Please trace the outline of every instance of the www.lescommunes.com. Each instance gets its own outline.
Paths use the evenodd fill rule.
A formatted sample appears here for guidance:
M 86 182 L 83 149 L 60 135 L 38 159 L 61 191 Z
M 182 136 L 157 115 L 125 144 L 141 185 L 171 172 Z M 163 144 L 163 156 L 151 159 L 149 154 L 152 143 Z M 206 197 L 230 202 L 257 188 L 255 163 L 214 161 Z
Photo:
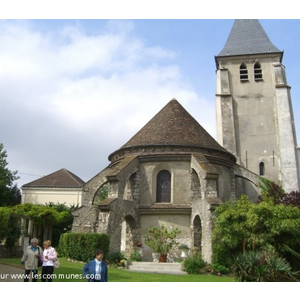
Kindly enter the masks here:
M 53 279 L 51 280 L 60 279 L 64 279 L 71 280 L 76 279 L 78 280 L 83 278 L 83 275 L 81 274 L 44 274 L 45 277 L 46 275 L 46 279 Z M 24 280 L 25 279 L 29 279 L 33 277 L 27 274 L 0 274 L 0 279 L 4 280 L 15 279 L 20 279 Z M 34 275 L 37 280 L 41 280 L 42 278 L 42 274 L 38 274 Z

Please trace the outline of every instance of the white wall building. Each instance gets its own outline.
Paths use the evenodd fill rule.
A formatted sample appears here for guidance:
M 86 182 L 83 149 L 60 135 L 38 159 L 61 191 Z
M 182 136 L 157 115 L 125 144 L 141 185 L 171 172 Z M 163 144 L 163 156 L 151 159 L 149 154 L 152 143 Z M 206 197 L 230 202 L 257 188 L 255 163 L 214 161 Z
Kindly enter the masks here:
M 27 203 L 38 204 L 43 205 L 51 203 L 58 204 L 64 204 L 68 206 L 81 206 L 82 202 L 83 186 L 85 182 L 77 176 L 66 169 L 62 169 L 55 172 L 36 180 L 26 184 L 22 186 L 22 204 Z

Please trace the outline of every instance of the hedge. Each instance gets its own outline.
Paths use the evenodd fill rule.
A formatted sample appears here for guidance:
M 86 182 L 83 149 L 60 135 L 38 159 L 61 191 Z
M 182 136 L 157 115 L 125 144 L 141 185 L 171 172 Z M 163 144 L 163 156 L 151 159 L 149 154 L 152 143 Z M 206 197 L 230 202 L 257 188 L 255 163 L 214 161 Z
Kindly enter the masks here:
M 86 262 L 90 260 L 95 257 L 95 251 L 100 249 L 104 251 L 104 259 L 108 255 L 109 245 L 109 235 L 104 233 L 63 233 L 60 237 L 58 249 L 59 255 L 76 260 Z

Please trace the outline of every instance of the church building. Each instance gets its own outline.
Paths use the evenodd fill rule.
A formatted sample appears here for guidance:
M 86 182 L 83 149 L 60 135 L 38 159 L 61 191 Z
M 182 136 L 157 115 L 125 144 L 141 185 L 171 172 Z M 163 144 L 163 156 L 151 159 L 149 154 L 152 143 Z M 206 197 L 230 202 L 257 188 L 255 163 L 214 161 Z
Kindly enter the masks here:
M 272 44 L 258 20 L 236 20 L 224 48 L 215 58 L 217 69 L 216 103 L 217 119 L 217 142 L 184 108 L 175 98 L 171 100 L 142 128 L 124 145 L 109 155 L 109 165 L 83 185 L 83 205 L 75 211 L 72 232 L 101 232 L 110 234 L 110 252 L 124 252 L 128 257 L 139 243 L 143 241 L 143 237 L 150 227 L 164 225 L 169 229 L 178 228 L 181 232 L 178 239 L 193 249 L 201 250 L 204 261 L 210 262 L 212 257 L 212 213 L 217 206 L 230 199 L 236 199 L 242 194 L 247 194 L 253 201 L 257 201 L 259 190 L 257 185 L 261 176 L 281 184 L 286 191 L 299 190 L 297 149 L 290 94 L 282 61 L 283 53 Z M 108 198 L 97 203 L 97 193 L 104 187 L 108 187 Z M 152 261 L 151 249 L 144 244 L 143 253 L 143 261 Z

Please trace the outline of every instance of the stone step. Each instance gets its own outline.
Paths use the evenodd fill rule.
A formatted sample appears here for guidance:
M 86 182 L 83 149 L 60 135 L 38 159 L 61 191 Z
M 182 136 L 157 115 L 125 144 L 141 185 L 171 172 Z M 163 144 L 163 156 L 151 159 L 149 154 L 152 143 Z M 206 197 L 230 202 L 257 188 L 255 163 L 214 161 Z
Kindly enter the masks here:
M 183 270 L 182 263 L 172 262 L 174 263 L 152 262 L 139 262 L 131 261 L 133 262 L 128 262 L 127 268 L 131 271 L 142 272 L 149 273 L 153 273 L 174 274 L 185 275 L 188 273 L 184 271 Z

